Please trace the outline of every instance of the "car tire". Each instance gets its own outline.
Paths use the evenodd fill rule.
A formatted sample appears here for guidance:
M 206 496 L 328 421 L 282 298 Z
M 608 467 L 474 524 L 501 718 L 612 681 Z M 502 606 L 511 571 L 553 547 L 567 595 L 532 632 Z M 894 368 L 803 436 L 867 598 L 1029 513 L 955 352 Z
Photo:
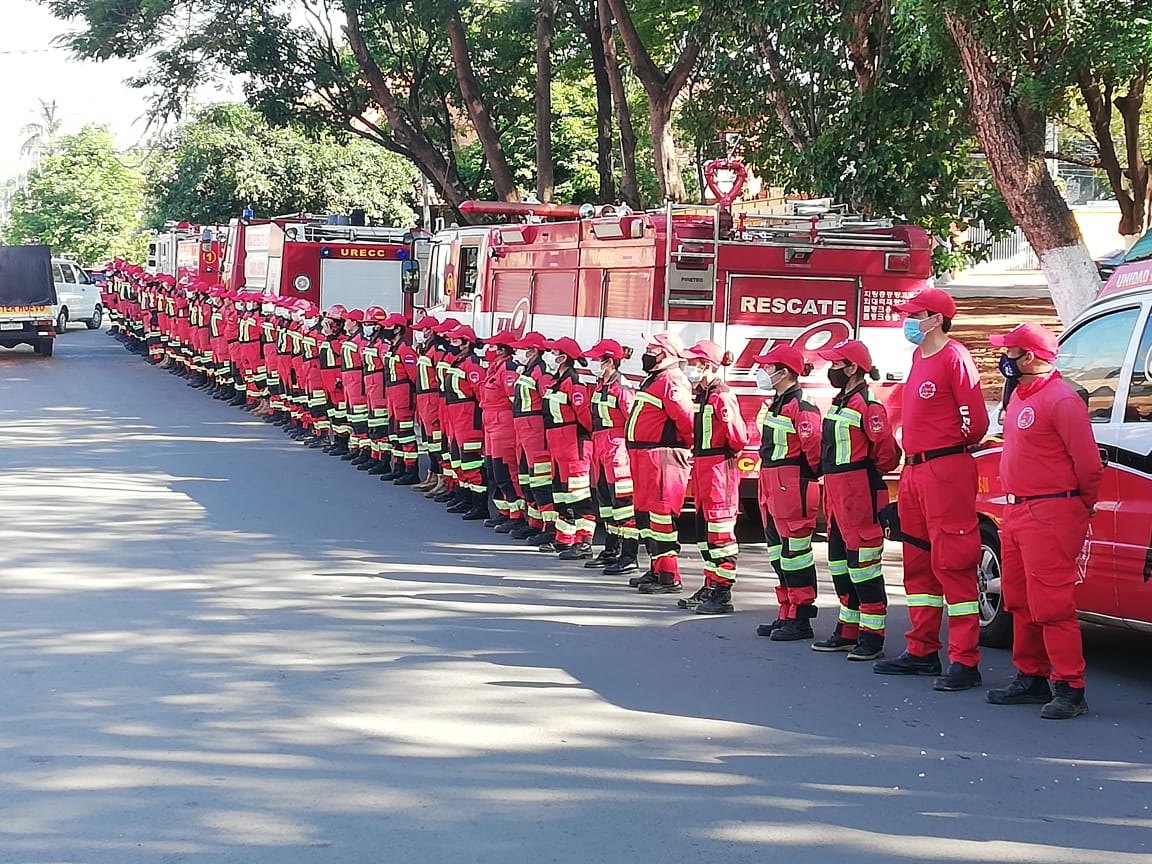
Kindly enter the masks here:
M 67 308 L 61 308 L 56 319 L 56 330 L 57 334 L 64 333 L 67 329 L 69 318 L 68 312 Z
M 34 346 L 34 350 L 43 357 L 48 358 L 53 356 L 54 343 L 54 339 L 42 339 L 38 346 Z
M 982 521 L 980 525 L 981 555 L 978 574 L 978 599 L 980 610 L 980 622 L 979 641 L 982 646 L 994 648 L 1010 648 L 1012 644 L 1013 627 L 1011 614 L 1004 610 L 1002 596 L 1001 543 L 998 529 L 993 523 Z
M 96 330 L 100 328 L 103 322 L 103 311 L 101 306 L 97 304 L 94 309 L 91 318 L 84 322 L 88 330 Z

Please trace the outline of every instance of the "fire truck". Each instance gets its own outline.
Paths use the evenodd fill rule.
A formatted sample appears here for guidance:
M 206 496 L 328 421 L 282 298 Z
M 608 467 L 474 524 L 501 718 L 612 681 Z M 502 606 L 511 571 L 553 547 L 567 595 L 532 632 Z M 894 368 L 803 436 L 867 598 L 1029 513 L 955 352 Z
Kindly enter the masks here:
M 179 284 L 189 284 L 195 281 L 217 284 L 221 281 L 223 253 L 227 234 L 218 226 L 203 226 L 182 222 L 167 224 L 164 230 L 153 235 L 148 246 L 146 269 L 148 273 L 172 276 Z
M 509 215 L 525 221 L 492 226 L 451 227 L 435 234 L 417 306 L 470 323 L 479 335 L 537 330 L 550 337 L 570 336 L 586 347 L 606 336 L 639 348 L 645 334 L 669 328 L 690 344 L 706 337 L 726 347 L 737 360 L 722 373 L 738 395 L 744 416 L 752 422 L 768 394 L 756 390 L 753 358 L 779 343 L 794 344 L 814 366 L 813 397 L 824 402 L 832 398 L 816 350 L 845 338 L 861 338 L 870 347 L 894 424 L 899 422 L 899 399 L 892 400 L 910 365 L 912 346 L 901 336 L 900 317 L 891 307 L 930 284 L 931 238 L 922 228 L 854 217 L 822 201 L 787 201 L 774 212 L 733 211 L 741 187 L 740 177 L 709 206 L 668 204 L 662 211 L 634 212 L 619 206 L 567 208 L 550 205 L 468 202 L 465 211 Z M 740 164 L 718 159 L 705 172 L 714 193 L 718 174 L 743 172 Z M 753 476 L 759 465 L 756 442 L 740 461 L 741 470 Z M 630 378 L 641 379 L 638 352 L 623 368 Z
M 224 260 L 223 281 L 228 288 L 311 300 L 323 309 L 338 303 L 350 308 L 365 308 L 373 304 L 397 313 L 411 310 L 410 296 L 417 290 L 418 260 L 428 245 L 427 235 L 419 231 L 347 224 L 347 217 L 300 215 L 258 220 L 231 220 Z

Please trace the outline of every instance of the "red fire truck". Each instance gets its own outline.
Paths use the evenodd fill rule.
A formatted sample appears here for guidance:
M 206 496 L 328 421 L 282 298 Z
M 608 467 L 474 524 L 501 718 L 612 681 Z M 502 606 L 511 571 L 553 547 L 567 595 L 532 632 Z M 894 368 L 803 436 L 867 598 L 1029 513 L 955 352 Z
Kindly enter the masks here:
M 416 289 L 418 251 L 428 245 L 422 232 L 386 227 L 372 227 L 338 224 L 339 217 L 299 215 L 260 220 L 233 220 L 229 226 L 222 281 L 229 288 L 308 299 L 323 308 L 339 303 L 353 309 L 376 305 L 396 313 L 411 310 L 410 296 Z
M 146 267 L 149 273 L 173 276 L 179 284 L 189 284 L 195 281 L 217 284 L 221 281 L 223 252 L 227 234 L 218 226 L 202 226 L 182 222 L 168 224 L 164 230 L 155 234 L 149 242 Z
M 890 307 L 926 286 L 931 275 L 931 239 L 922 228 L 860 219 L 832 209 L 829 202 L 791 201 L 777 213 L 733 212 L 732 205 L 740 191 L 738 182 L 711 207 L 672 205 L 656 212 L 633 212 L 623 208 L 583 208 L 583 217 L 545 223 L 542 216 L 571 216 L 571 210 L 551 206 L 471 203 L 472 212 L 509 213 L 531 221 L 497 226 L 450 228 L 433 236 L 427 276 L 416 303 L 432 313 L 445 312 L 473 326 L 479 335 L 537 330 L 551 337 L 570 336 L 586 347 L 607 336 L 639 348 L 642 335 L 667 328 L 680 334 L 688 345 L 706 337 L 728 348 L 738 360 L 722 373 L 739 395 L 745 417 L 754 418 L 767 395 L 755 389 L 753 357 L 782 342 L 797 346 L 818 371 L 811 378 L 817 399 L 828 400 L 832 393 L 819 370 L 827 364 L 814 353 L 821 347 L 851 336 L 863 339 L 871 349 L 887 397 L 892 395 L 909 368 L 911 350 Z M 759 465 L 755 449 L 749 449 L 740 466 L 751 475 Z M 623 371 L 640 379 L 639 350 Z M 709 165 L 709 180 L 731 164 Z M 898 415 L 898 399 L 889 410 Z

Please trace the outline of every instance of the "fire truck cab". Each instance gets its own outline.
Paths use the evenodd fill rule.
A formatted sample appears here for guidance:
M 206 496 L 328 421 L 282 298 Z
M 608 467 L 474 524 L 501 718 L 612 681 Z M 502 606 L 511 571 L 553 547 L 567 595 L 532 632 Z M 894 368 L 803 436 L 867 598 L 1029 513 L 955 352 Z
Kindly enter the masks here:
M 261 220 L 233 220 L 229 227 L 229 241 L 225 255 L 224 282 L 229 288 L 307 299 L 324 309 L 338 303 L 354 309 L 375 305 L 395 312 L 406 312 L 412 307 L 409 298 L 417 289 L 414 280 L 418 271 L 417 259 L 426 253 L 427 239 L 421 232 L 389 227 L 347 225 L 346 217 L 312 216 L 305 214 Z
M 189 284 L 195 281 L 217 284 L 221 281 L 223 251 L 226 241 L 226 233 L 218 226 L 201 226 L 183 222 L 168 224 L 164 230 L 153 235 L 148 245 L 146 269 L 149 273 L 173 276 L 179 284 Z

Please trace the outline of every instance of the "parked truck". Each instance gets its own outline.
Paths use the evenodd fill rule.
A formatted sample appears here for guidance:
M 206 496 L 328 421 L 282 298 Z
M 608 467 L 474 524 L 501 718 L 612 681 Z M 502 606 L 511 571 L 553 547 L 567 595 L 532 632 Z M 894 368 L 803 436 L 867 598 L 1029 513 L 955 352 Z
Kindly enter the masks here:
M 54 313 L 58 302 L 53 277 L 51 252 L 49 246 L 39 245 L 0 246 L 0 347 L 10 348 L 23 344 L 31 345 L 34 352 L 44 357 L 52 357 L 55 335 Z

